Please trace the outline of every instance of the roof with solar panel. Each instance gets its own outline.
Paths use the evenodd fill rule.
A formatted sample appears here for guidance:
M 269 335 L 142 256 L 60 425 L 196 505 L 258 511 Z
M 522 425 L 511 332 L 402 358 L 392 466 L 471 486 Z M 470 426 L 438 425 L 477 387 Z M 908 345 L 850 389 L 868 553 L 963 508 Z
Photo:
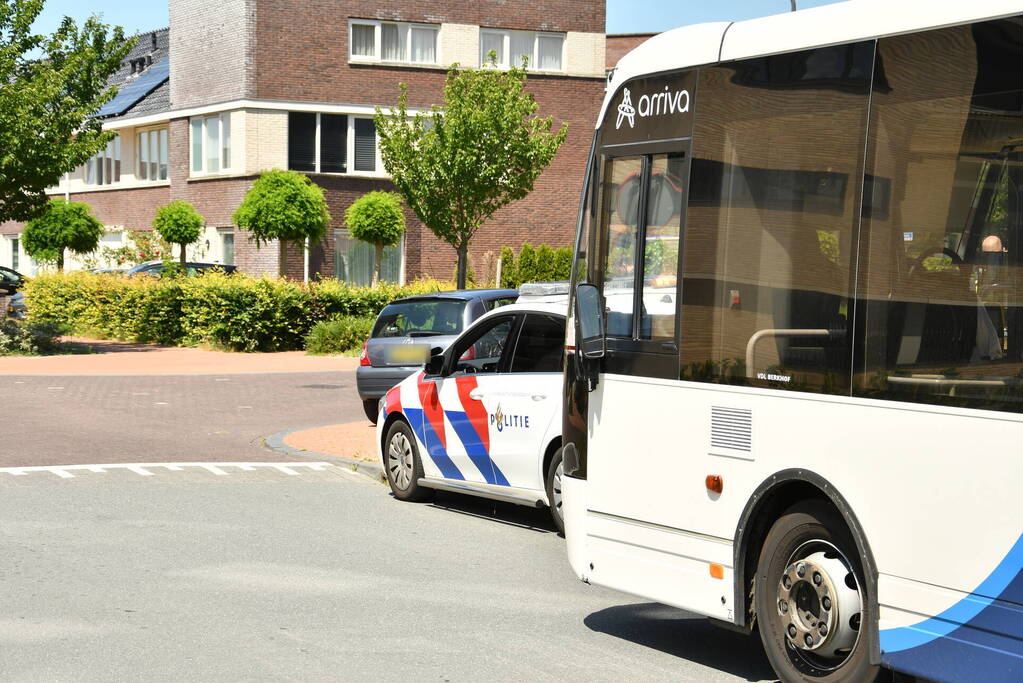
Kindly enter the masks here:
M 136 44 L 123 61 L 120 68 L 110 79 L 109 83 L 118 87 L 118 94 L 103 106 L 94 116 L 107 121 L 168 111 L 170 107 L 169 92 L 170 63 L 169 58 L 169 29 L 165 28 L 136 36 Z

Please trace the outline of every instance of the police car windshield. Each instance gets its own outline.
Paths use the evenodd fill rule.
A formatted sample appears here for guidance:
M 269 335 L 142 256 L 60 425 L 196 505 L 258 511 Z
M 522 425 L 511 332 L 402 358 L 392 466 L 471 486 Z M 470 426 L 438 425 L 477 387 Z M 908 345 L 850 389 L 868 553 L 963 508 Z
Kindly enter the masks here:
M 451 299 L 431 299 L 392 303 L 384 308 L 378 317 L 371 337 L 379 338 L 409 336 L 416 337 L 446 335 L 455 335 L 461 332 L 463 324 L 463 312 L 467 302 L 463 300 Z

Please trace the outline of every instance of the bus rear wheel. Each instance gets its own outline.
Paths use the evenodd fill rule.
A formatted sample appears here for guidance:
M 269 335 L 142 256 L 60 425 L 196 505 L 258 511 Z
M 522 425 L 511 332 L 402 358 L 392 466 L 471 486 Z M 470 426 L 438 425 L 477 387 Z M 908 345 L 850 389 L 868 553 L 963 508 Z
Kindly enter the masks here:
M 841 518 L 823 503 L 806 503 L 791 508 L 775 522 L 765 539 L 758 563 L 755 598 L 760 634 L 767 655 L 776 673 L 784 682 L 859 683 L 876 679 L 880 669 L 869 662 L 863 617 L 867 589 L 857 550 Z

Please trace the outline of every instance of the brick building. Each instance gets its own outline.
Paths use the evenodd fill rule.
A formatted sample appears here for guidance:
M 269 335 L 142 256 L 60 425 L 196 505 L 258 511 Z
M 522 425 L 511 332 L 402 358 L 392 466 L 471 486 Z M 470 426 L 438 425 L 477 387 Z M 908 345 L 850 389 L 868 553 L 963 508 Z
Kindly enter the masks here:
M 327 238 L 310 250 L 310 272 L 359 282 L 368 277 L 373 249 L 350 239 L 343 228 L 343 213 L 353 200 L 371 190 L 392 188 L 381 163 L 371 116 L 375 108 L 396 104 L 399 82 L 408 83 L 410 108 L 428 107 L 441 101 L 446 68 L 454 62 L 476 68 L 485 53 L 494 48 L 505 65 L 519 53 L 531 56 L 528 86 L 540 105 L 539 113 L 569 123 L 568 139 L 528 197 L 499 211 L 479 232 L 470 251 L 472 266 L 484 272 L 500 247 L 528 241 L 558 245 L 571 243 L 586 156 L 603 93 L 605 65 L 605 9 L 603 0 L 508 2 L 504 0 L 379 1 L 323 0 L 170 0 L 170 28 L 143 35 L 115 78 L 122 93 L 99 113 L 119 137 L 84 167 L 67 176 L 51 193 L 89 203 L 109 230 L 104 245 L 121 245 L 120 228 L 149 229 L 157 207 L 175 198 L 190 201 L 207 220 L 207 232 L 189 255 L 195 259 L 237 264 L 243 272 L 301 277 L 304 269 L 302 249 L 271 244 L 259 249 L 232 225 L 231 217 L 259 172 L 275 167 L 303 171 L 325 190 L 333 220 Z M 422 276 L 452 277 L 455 251 L 435 238 L 409 212 L 406 239 L 385 255 L 384 274 L 393 280 Z M 34 272 L 18 240 L 21 224 L 0 224 L 0 264 Z

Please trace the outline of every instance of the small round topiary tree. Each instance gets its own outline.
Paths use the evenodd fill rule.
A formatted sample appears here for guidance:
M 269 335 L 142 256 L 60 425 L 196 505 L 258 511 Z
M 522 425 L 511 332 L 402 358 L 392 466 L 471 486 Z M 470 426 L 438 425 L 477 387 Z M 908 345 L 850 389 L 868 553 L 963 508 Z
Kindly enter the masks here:
M 180 263 L 182 273 L 186 272 L 187 264 L 186 247 L 200 239 L 205 223 L 205 218 L 197 212 L 191 203 L 181 200 L 175 200 L 157 210 L 153 226 L 160 238 L 169 243 L 180 245 Z
M 322 188 L 316 185 L 306 176 L 298 172 L 275 169 L 263 174 L 257 179 L 232 218 L 238 227 L 250 231 L 252 239 L 259 247 L 274 240 L 294 242 L 308 249 L 308 244 L 322 240 L 331 219 Z
M 406 228 L 405 216 L 401 206 L 401 198 L 396 192 L 374 191 L 364 195 L 351 204 L 346 211 L 346 225 L 353 237 L 360 240 L 374 245 L 376 249 L 375 264 L 372 283 L 375 287 L 380 280 L 384 247 L 398 245 Z
M 87 254 L 96 250 L 103 232 L 103 226 L 93 215 L 88 204 L 77 202 L 68 202 L 60 198 L 50 200 L 42 214 L 27 223 L 22 235 L 22 243 L 27 254 L 38 261 L 55 263 L 58 271 L 63 271 L 65 249 L 77 254 Z

